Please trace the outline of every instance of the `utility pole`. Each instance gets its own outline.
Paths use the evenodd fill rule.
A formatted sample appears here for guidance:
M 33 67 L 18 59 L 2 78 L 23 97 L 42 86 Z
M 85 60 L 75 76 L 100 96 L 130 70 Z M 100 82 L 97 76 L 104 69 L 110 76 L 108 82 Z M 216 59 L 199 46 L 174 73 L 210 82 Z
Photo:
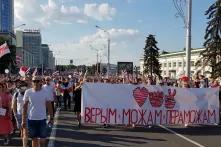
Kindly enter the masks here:
M 97 59 L 96 64 L 96 71 L 98 75 L 98 70 L 100 69 L 99 62 L 99 52 L 104 49 L 97 49 L 95 48 L 91 45 L 89 45 L 91 49 L 92 50 L 96 51 L 96 55 Z
M 108 36 L 108 41 L 107 39 L 108 43 L 108 56 L 107 69 L 107 77 L 109 77 L 110 71 L 110 32 L 109 32 L 103 28 L 99 27 L 101 26 L 96 25 L 95 27 L 99 29 L 104 31 Z
M 187 21 L 186 40 L 186 77 L 187 75 L 190 79 L 191 73 L 191 64 L 190 66 L 191 58 L 191 29 L 192 13 L 192 0 L 188 0 L 188 14 Z
M 191 29 L 192 25 L 191 27 L 192 17 L 192 0 L 173 0 L 174 5 L 177 11 L 176 17 L 177 16 L 178 16 L 183 20 L 186 30 L 186 66 L 185 75 L 189 77 L 190 79 L 191 73 L 191 64 L 190 66 L 191 58 Z M 187 9 L 187 17 L 185 12 L 185 10 L 183 9 Z M 183 8 L 183 6 L 186 6 L 186 1 L 187 3 L 187 7 Z

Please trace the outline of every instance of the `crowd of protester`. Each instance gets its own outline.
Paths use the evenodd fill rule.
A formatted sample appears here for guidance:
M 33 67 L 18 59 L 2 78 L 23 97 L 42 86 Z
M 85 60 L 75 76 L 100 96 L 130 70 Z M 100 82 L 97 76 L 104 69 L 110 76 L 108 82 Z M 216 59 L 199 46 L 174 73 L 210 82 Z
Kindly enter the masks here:
M 28 138 L 32 138 L 32 146 L 45 146 L 46 140 L 45 140 L 48 134 L 47 129 L 53 123 L 53 119 L 57 108 L 66 111 L 74 111 L 76 114 L 79 128 L 81 125 L 80 115 L 81 109 L 81 89 L 84 82 L 100 83 L 123 84 L 146 84 L 151 85 L 172 86 L 186 88 L 206 88 L 221 87 L 221 78 L 214 79 L 212 78 L 208 79 L 201 75 L 193 77 L 192 80 L 184 76 L 178 79 L 171 79 L 167 78 L 159 79 L 149 76 L 145 77 L 140 75 L 136 76 L 131 75 L 111 76 L 107 77 L 97 76 L 76 76 L 75 74 L 69 75 L 59 75 L 31 76 L 23 77 L 0 75 L 0 107 L 1 111 L 0 116 L 0 137 L 4 137 L 4 145 L 8 145 L 10 142 L 10 137 L 18 129 L 21 136 L 23 145 L 25 147 L 28 145 Z

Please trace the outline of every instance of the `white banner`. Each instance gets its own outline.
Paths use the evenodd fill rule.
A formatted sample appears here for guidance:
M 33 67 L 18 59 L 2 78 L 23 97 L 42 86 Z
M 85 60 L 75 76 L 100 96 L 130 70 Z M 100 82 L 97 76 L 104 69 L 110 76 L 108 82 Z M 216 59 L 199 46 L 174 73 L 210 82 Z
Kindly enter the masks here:
M 147 125 L 154 125 L 158 124 L 167 125 L 175 125 L 179 124 L 181 125 L 186 123 L 191 124 L 213 124 L 219 122 L 219 100 L 218 96 L 219 90 L 218 88 L 181 88 L 162 86 L 164 87 L 158 86 L 132 85 L 128 84 L 103 84 L 85 83 L 82 89 L 82 93 L 81 122 L 88 124 L 124 124 Z

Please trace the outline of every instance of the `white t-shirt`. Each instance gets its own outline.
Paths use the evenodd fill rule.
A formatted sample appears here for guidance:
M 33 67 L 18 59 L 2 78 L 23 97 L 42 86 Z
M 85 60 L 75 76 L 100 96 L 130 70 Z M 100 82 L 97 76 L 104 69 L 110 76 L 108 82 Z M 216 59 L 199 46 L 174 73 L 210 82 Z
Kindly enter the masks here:
M 31 89 L 26 90 L 25 94 L 24 95 L 24 102 L 29 101 L 29 108 L 28 119 L 31 120 L 42 120 L 47 118 L 46 115 L 46 103 L 47 101 L 51 101 L 51 98 L 50 100 L 48 92 L 44 89 L 43 88 L 39 91 L 33 91 L 35 90 L 31 88 Z
M 50 100 L 53 101 L 54 101 L 55 88 L 54 87 L 52 84 L 48 85 L 46 84 L 42 86 L 44 90 L 45 89 L 47 91 L 50 97 Z
M 22 115 L 22 112 L 24 103 L 23 99 L 23 95 L 22 95 L 18 92 L 16 92 L 13 97 L 13 99 L 16 99 L 17 103 L 17 114 Z M 16 96 L 17 94 L 17 98 Z

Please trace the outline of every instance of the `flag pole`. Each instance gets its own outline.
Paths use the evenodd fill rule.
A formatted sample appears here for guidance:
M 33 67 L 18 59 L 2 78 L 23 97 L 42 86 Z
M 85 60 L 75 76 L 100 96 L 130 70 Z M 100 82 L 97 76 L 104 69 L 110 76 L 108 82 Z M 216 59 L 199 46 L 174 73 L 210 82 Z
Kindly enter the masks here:
M 42 63 L 42 77 L 43 75 L 43 61 Z

